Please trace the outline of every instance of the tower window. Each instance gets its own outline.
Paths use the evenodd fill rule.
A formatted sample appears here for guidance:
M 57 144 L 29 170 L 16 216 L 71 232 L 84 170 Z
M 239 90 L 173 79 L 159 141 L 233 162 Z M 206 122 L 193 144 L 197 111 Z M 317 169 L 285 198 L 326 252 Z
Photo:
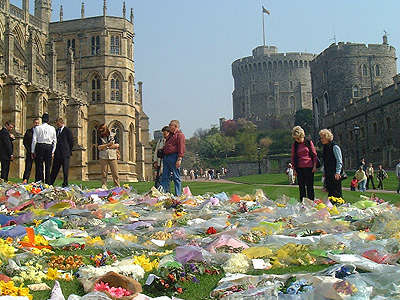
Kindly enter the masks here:
M 92 80 L 91 94 L 92 96 L 92 102 L 100 102 L 101 100 L 100 94 L 101 88 L 101 84 L 100 79 L 98 75 L 96 75 Z
M 97 160 L 99 159 L 99 155 L 97 145 L 97 128 L 95 127 L 92 132 L 92 160 Z
M 358 86 L 353 86 L 352 95 L 353 93 L 353 98 L 358 98 L 360 95 Z
M 111 41 L 110 50 L 111 54 L 114 54 L 119 55 L 120 53 L 120 36 L 116 35 L 112 36 L 111 37 Z
M 290 83 L 290 89 L 293 89 L 293 81 L 288 82 Z
M 111 81 L 111 100 L 113 101 L 117 101 L 121 102 L 122 101 L 121 88 L 121 81 L 118 75 L 117 74 L 113 74 Z
M 375 74 L 376 76 L 380 76 L 381 74 L 380 67 L 381 66 L 377 65 L 375 67 Z
M 75 39 L 69 39 L 71 40 L 67 40 L 67 52 L 69 48 L 71 48 L 75 56 Z
M 368 70 L 366 65 L 364 63 L 362 66 L 362 74 L 363 76 L 367 76 L 368 74 Z
M 91 54 L 94 55 L 98 55 L 100 52 L 100 37 L 98 36 L 93 36 L 91 39 Z

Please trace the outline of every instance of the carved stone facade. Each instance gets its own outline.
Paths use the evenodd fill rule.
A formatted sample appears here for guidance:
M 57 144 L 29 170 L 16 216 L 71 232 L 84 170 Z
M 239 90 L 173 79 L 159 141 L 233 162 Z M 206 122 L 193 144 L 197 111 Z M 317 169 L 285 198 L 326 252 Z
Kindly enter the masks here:
M 129 21 L 125 19 L 126 13 L 125 5 L 123 18 L 106 16 L 106 0 L 104 3 L 103 16 L 88 18 L 84 18 L 84 7 L 82 7 L 81 19 L 63 21 L 61 8 L 59 22 L 50 23 L 51 7 L 51 0 L 35 0 L 35 16 L 29 15 L 29 0 L 23 0 L 23 9 L 9 3 L 9 0 L 0 0 L 0 83 L 0 123 L 10 120 L 15 123 L 16 139 L 14 143 L 14 155 L 16 159 L 12 164 L 10 177 L 21 178 L 24 168 L 25 151 L 22 142 L 24 133 L 34 120 L 48 110 L 51 123 L 58 117 L 63 117 L 66 121 L 66 125 L 72 129 L 75 140 L 69 175 L 72 179 L 87 180 L 100 179 L 100 173 L 96 144 L 96 127 L 104 122 L 119 136 L 121 147 L 121 158 L 119 162 L 120 178 L 124 181 L 148 180 L 151 176 L 151 148 L 149 144 L 149 129 L 148 118 L 142 107 L 142 83 L 138 82 L 138 89 L 135 88 L 135 74 L 133 56 L 134 47 L 133 12 Z

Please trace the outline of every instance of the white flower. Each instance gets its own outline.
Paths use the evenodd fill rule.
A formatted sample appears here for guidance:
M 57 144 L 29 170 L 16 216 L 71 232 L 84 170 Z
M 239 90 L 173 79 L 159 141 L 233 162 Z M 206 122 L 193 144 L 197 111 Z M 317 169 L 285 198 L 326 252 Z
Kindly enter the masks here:
M 223 268 L 226 273 L 245 273 L 249 270 L 250 265 L 247 258 L 245 254 L 240 253 L 236 253 L 231 255 L 229 259 L 225 264 Z

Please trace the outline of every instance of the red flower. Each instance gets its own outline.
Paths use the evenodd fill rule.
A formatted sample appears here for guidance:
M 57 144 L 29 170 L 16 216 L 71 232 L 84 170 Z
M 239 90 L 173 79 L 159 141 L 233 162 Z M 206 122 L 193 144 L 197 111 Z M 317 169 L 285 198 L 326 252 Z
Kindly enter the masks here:
M 182 292 L 183 294 L 183 289 L 180 287 L 176 289 L 177 292 L 181 294 Z
M 175 281 L 175 276 L 172 274 L 168 274 L 168 278 L 172 281 Z
M 216 234 L 217 232 L 215 228 L 213 227 L 209 227 L 206 232 L 208 234 Z
M 165 284 L 164 286 L 167 290 L 169 288 L 169 284 Z

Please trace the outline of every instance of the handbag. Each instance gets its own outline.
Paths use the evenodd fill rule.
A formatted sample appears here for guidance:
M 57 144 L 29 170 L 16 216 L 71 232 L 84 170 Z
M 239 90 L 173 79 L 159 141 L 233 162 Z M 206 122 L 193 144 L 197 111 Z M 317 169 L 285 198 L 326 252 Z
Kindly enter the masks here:
M 341 178 L 340 180 L 342 181 L 347 179 L 348 177 L 348 176 L 344 170 L 343 167 L 340 174 Z
M 316 160 L 316 168 L 320 168 L 321 166 L 321 162 L 319 158 L 318 157 L 317 155 Z
M 159 158 L 163 158 L 164 156 L 164 150 L 162 149 L 158 149 L 157 152 L 157 157 Z

